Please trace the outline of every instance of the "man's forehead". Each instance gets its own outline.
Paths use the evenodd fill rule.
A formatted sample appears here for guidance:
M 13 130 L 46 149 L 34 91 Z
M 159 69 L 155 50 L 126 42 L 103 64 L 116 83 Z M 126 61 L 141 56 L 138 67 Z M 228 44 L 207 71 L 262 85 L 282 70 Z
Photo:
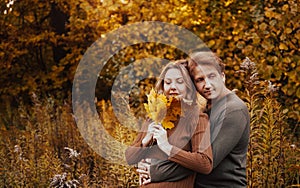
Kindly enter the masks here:
M 212 65 L 199 65 L 195 67 L 195 70 L 200 74 L 206 75 L 207 74 L 214 72 L 218 72 L 216 68 Z

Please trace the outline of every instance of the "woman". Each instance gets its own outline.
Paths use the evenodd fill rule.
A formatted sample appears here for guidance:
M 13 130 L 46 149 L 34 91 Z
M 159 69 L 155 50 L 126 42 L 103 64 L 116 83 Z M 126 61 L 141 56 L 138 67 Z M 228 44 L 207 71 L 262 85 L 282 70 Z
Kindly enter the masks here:
M 186 61 L 180 60 L 166 65 L 161 74 L 155 88 L 158 93 L 163 93 L 168 97 L 175 96 L 181 99 L 181 106 L 184 116 L 178 117 L 174 128 L 165 130 L 161 125 L 157 125 L 149 120 L 144 123 L 136 139 L 133 143 L 126 151 L 126 161 L 131 165 L 139 163 L 142 159 L 150 163 L 150 177 L 145 172 L 144 177 L 141 169 L 139 172 L 143 181 L 140 181 L 141 187 L 161 187 L 165 188 L 188 187 L 193 187 L 195 178 L 195 172 L 207 174 L 212 170 L 212 150 L 210 144 L 210 131 L 208 118 L 207 114 L 202 113 L 196 99 L 196 90 L 185 66 Z M 177 181 L 172 181 L 172 177 L 173 172 L 180 172 L 180 178 L 176 177 Z M 151 174 L 152 168 L 155 168 L 156 174 Z M 157 143 L 153 146 L 153 140 Z

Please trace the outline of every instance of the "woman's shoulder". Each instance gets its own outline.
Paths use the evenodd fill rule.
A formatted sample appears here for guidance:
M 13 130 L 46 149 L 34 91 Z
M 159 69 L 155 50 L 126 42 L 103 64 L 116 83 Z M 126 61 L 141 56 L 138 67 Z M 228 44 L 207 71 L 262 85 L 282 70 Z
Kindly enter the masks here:
M 203 112 L 199 112 L 199 118 L 209 119 L 207 118 L 209 118 L 207 113 Z
M 197 105 L 193 105 L 195 106 L 190 106 L 190 108 L 186 111 L 184 116 L 185 120 L 189 125 L 193 127 L 198 125 L 200 121 L 201 122 L 205 122 L 208 121 L 209 118 L 207 113 L 203 112 L 203 110 Z
M 190 115 L 188 116 L 208 117 L 207 113 L 205 112 L 204 111 L 203 107 L 197 104 L 193 104 L 186 108 L 186 112 Z

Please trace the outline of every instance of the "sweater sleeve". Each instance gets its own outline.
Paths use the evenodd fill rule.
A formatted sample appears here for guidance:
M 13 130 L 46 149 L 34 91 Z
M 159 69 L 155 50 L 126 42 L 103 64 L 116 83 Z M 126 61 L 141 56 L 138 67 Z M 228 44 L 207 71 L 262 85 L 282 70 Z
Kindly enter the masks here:
M 172 161 L 168 160 L 162 160 L 157 163 L 151 164 L 150 169 L 151 182 L 156 182 L 169 181 L 167 182 L 177 181 L 181 180 L 195 173 L 193 171 L 182 166 Z
M 192 148 L 192 152 L 183 150 L 177 147 L 173 146 L 170 154 L 169 159 L 170 160 L 179 164 L 187 168 L 195 171 L 199 173 L 208 174 L 212 171 L 213 161 L 211 144 L 210 139 L 210 126 L 207 114 L 201 113 L 199 116 L 199 120 L 191 140 Z
M 245 114 L 242 110 L 235 110 L 228 113 L 226 114 L 224 119 L 220 122 L 217 123 L 222 125 L 217 135 L 213 141 L 212 140 L 213 144 L 214 167 L 218 166 L 221 161 L 230 153 L 240 140 L 246 128 L 247 124 L 247 118 Z M 247 149 L 246 147 L 242 147 L 241 149 Z M 247 140 L 248 142 L 248 138 L 244 138 Z
M 169 182 L 182 180 L 183 179 L 193 174 L 194 173 L 193 171 L 182 166 L 174 162 L 167 160 L 160 160 L 156 159 L 156 162 L 153 162 L 150 167 L 151 179 L 152 182 L 160 182 L 165 181 Z M 125 156 L 128 164 L 131 165 L 137 164 L 139 162 L 143 159 L 147 158 L 147 153 L 148 149 L 147 147 L 143 147 L 141 146 L 142 142 L 142 139 L 145 137 L 148 126 L 148 125 L 147 121 L 142 127 L 135 140 L 126 150 L 125 152 Z
M 126 149 L 125 154 L 126 160 L 129 165 L 133 165 L 138 163 L 139 162 L 143 159 L 145 158 L 146 150 L 147 152 L 147 147 L 142 147 L 142 141 L 146 134 L 148 126 L 148 124 L 147 122 L 143 124 L 141 129 L 137 136 L 137 137 L 133 143 Z

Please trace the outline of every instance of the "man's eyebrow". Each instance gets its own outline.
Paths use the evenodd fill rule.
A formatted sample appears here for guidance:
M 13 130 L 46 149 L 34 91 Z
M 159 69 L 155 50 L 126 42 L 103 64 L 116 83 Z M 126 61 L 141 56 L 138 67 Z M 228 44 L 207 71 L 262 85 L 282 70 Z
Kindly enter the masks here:
M 206 76 L 202 75 L 198 75 L 194 76 L 194 78 L 204 78 Z

